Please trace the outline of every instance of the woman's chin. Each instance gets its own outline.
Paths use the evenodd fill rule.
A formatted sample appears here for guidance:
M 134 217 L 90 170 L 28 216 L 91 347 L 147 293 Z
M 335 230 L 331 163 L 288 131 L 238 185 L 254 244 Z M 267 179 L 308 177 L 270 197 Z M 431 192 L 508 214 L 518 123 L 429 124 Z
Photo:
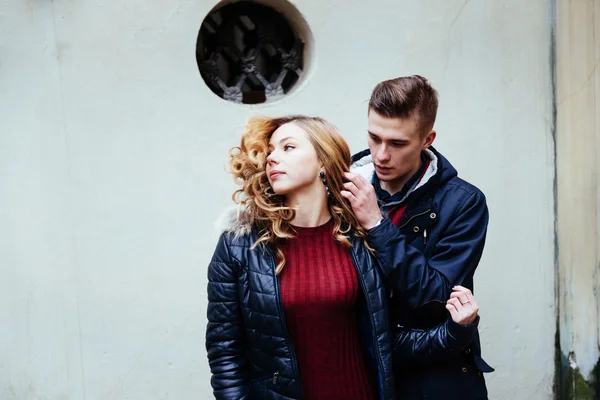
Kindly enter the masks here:
M 284 187 L 276 185 L 274 185 L 273 187 L 272 185 L 273 191 L 276 195 L 284 196 L 288 194 L 289 192 L 289 188 Z

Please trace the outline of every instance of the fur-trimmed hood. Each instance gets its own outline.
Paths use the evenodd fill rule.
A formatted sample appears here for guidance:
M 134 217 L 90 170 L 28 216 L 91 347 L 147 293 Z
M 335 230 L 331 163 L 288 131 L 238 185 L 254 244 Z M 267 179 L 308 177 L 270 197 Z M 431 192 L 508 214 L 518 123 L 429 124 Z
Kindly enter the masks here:
M 219 234 L 226 233 L 232 233 L 235 237 L 239 237 L 247 235 L 252 231 L 252 222 L 250 217 L 244 206 L 240 205 L 234 205 L 228 207 L 223 211 L 214 224 Z

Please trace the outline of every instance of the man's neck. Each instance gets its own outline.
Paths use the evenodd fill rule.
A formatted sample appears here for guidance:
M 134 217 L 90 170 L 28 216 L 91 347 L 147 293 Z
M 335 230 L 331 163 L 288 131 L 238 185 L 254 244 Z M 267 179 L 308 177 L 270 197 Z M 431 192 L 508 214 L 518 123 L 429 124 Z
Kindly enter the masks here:
M 385 190 L 392 196 L 401 191 L 406 183 L 420 168 L 421 164 L 420 162 L 418 165 L 406 174 L 394 180 L 390 181 L 381 181 L 381 188 Z
M 408 179 L 409 178 L 404 176 L 401 178 L 399 178 L 393 181 L 381 181 L 381 188 L 388 192 L 391 196 L 392 196 L 401 191 L 404 185 Z

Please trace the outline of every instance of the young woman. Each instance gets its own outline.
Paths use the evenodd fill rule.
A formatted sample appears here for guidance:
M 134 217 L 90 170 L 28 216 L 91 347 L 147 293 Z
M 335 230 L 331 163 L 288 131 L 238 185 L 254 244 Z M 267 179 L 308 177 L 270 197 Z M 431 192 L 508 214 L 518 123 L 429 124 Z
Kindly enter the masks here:
M 426 359 L 461 350 L 469 344 L 477 312 L 475 300 L 463 306 L 455 301 L 449 303 L 452 319 L 432 330 L 399 332 L 394 340 L 388 321 L 385 286 L 378 271 L 376 262 L 364 240 L 366 234 L 353 215 L 350 206 L 340 193 L 351 161 L 350 149 L 335 127 L 320 118 L 293 116 L 280 118 L 251 118 L 239 146 L 230 151 L 230 168 L 235 180 L 243 187 L 234 193 L 234 202 L 238 204 L 237 212 L 231 215 L 221 236 L 209 267 L 207 347 L 212 376 L 211 382 L 216 399 L 345 399 L 349 400 L 394 399 L 392 368 L 392 351 L 396 360 L 415 358 Z M 472 296 L 467 289 L 457 288 L 457 294 Z

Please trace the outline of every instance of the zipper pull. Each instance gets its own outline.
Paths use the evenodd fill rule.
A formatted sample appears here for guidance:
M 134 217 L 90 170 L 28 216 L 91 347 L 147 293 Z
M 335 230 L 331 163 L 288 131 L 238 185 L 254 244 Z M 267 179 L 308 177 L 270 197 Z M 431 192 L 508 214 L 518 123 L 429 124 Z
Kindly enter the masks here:
M 276 385 L 278 380 L 279 375 L 279 371 L 278 371 L 274 373 L 273 378 L 273 385 Z
M 424 229 L 424 235 L 423 233 L 424 237 L 424 243 L 426 246 L 427 240 L 427 231 L 428 230 Z

